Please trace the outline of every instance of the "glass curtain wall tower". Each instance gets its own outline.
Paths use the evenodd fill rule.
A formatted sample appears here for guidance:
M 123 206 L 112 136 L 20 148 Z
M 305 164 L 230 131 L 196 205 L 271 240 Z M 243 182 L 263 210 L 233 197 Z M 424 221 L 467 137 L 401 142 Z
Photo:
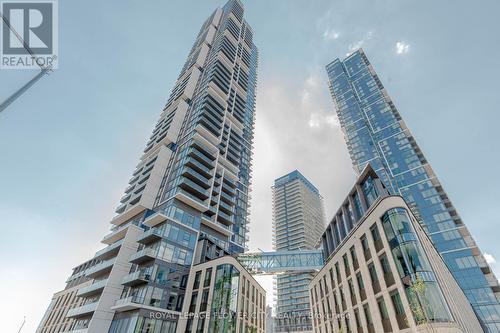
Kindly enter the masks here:
M 313 185 L 299 172 L 296 170 L 275 180 L 273 188 L 273 243 L 275 251 L 315 249 L 324 230 L 325 222 L 322 198 L 317 188 Z M 289 332 L 293 331 L 302 332 L 312 331 L 312 324 L 310 316 L 308 285 L 314 276 L 313 272 L 306 272 L 302 273 L 285 273 L 277 276 L 277 294 L 275 332 Z
M 251 151 L 253 138 L 258 52 L 253 42 L 253 31 L 243 17 L 244 9 L 240 0 L 230 0 L 221 8 L 216 9 L 203 24 L 166 104 L 154 129 L 111 222 L 112 229 L 102 242 L 108 246 L 94 254 L 93 266 L 80 273 L 91 281 L 89 285 L 79 290 L 76 295 L 83 299 L 81 305 L 68 311 L 67 316 L 75 320 L 69 331 L 94 333 L 111 332 L 175 332 L 184 301 L 186 286 L 192 265 L 201 263 L 229 254 L 241 253 L 246 249 L 251 169 Z M 170 316 L 151 316 L 151 313 L 166 313 Z
M 364 168 L 369 163 L 392 193 L 403 196 L 423 225 L 429 236 L 467 297 L 487 332 L 500 332 L 500 287 L 497 280 L 464 223 L 461 219 L 395 106 L 362 49 L 358 50 L 343 60 L 337 59 L 326 66 L 331 92 L 355 171 L 359 174 Z

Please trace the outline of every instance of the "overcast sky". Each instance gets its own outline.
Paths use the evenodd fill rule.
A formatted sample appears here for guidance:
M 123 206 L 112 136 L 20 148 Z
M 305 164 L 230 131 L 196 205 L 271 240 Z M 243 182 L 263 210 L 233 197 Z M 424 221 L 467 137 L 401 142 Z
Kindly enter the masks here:
M 246 17 L 255 30 L 255 41 L 260 51 L 254 160 L 250 249 L 271 250 L 271 186 L 274 179 L 297 168 L 316 185 L 325 199 L 327 217 L 332 215 L 352 184 L 354 175 L 328 91 L 324 66 L 337 57 L 343 57 L 358 46 L 363 48 L 473 235 L 498 273 L 500 267 L 492 261 L 500 255 L 498 239 L 500 183 L 496 172 L 500 161 L 498 132 L 500 95 L 500 42 L 499 1 L 402 1 L 398 0 L 352 1 L 246 0 Z M 59 69 L 43 79 L 0 115 L 0 220 L 3 226 L 0 236 L 0 312 L 3 316 L 1 332 L 16 332 L 25 315 L 28 320 L 23 332 L 34 332 L 54 292 L 62 289 L 72 267 L 91 257 L 102 246 L 99 242 L 107 232 L 114 210 L 203 21 L 224 0 L 198 1 L 60 1 L 59 8 Z M 0 101 L 33 76 L 33 72 L 0 70 Z M 270 279 L 261 279 L 268 290 L 268 303 L 272 302 Z

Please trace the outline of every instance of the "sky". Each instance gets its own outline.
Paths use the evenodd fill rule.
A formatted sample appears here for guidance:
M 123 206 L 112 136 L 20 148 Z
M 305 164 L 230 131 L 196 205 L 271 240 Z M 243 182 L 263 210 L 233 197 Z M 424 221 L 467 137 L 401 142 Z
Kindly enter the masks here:
M 500 120 L 500 64 L 500 22 L 497 17 L 500 7 L 499 1 L 415 1 L 387 0 L 363 1 L 247 0 L 245 16 L 255 31 L 254 40 L 260 50 L 255 133 L 250 249 L 271 250 L 271 187 L 275 178 L 298 168 L 318 188 L 324 198 L 327 217 L 331 217 L 352 185 L 355 177 L 329 94 L 324 65 L 362 47 L 468 227 L 496 272 L 500 275 L 500 245 L 498 241 L 500 182 L 495 172 L 500 162 L 498 127 Z M 0 115 L 0 257 L 0 312 L 2 316 L 2 332 L 16 332 L 26 316 L 23 332 L 34 332 L 54 292 L 62 289 L 72 267 L 93 256 L 94 252 L 104 246 L 99 242 L 108 231 L 110 219 L 203 21 L 223 0 L 185 1 L 76 0 L 59 2 L 59 68 L 39 82 Z M 0 70 L 0 102 L 35 74 L 31 71 Z M 268 291 L 267 303 L 273 303 L 271 278 L 258 278 Z

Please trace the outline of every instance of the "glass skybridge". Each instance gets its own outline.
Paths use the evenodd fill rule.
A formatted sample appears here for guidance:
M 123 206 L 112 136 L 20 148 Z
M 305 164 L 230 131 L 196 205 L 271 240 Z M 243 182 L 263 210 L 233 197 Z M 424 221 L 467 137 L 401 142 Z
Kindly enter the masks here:
M 295 250 L 293 251 L 256 252 L 249 252 L 238 255 L 237 259 L 251 274 L 258 275 L 272 275 L 291 272 L 303 272 L 320 270 L 324 265 L 324 260 L 322 250 Z

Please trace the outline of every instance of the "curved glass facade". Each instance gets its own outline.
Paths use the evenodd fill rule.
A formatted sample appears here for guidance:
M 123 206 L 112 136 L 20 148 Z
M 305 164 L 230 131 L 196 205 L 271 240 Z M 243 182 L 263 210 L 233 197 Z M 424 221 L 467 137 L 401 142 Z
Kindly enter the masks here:
M 217 265 L 216 276 L 214 291 L 212 300 L 209 329 L 209 332 L 219 333 L 236 332 L 238 295 L 240 276 L 239 272 L 232 264 Z
M 438 285 L 434 274 L 422 247 L 418 240 L 416 233 L 412 225 L 407 211 L 403 208 L 396 208 L 387 211 L 382 217 L 383 226 L 399 275 L 405 286 L 405 290 L 408 297 L 411 309 L 415 317 L 417 324 L 428 322 L 451 322 L 452 320 L 450 312 Z

